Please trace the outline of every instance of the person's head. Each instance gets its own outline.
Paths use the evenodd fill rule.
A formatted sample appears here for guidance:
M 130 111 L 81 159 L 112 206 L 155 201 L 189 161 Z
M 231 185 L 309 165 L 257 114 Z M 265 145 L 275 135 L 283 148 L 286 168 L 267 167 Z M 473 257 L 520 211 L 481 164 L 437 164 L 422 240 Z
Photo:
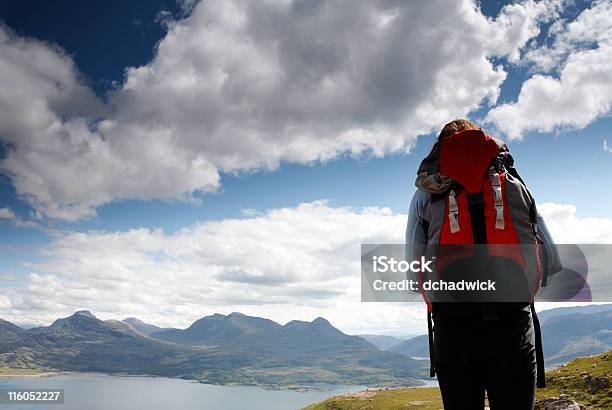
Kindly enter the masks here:
M 481 128 L 476 124 L 468 120 L 464 119 L 457 119 L 452 121 L 445 125 L 439 135 L 438 140 L 440 140 L 449 136 L 456 132 L 460 131 L 473 129 L 480 130 Z

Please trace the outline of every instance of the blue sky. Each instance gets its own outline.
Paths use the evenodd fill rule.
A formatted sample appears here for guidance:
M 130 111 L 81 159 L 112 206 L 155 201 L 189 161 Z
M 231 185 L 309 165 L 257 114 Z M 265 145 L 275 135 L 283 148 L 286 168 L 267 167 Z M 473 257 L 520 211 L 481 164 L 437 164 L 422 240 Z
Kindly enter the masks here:
M 217 221 L 268 220 L 270 210 L 283 209 L 296 213 L 300 205 L 326 199 L 324 208 L 363 215 L 363 207 L 389 208 L 399 223 L 389 238 L 401 237 L 402 221 L 414 189 L 413 179 L 421 158 L 428 153 L 443 118 L 434 106 L 431 116 L 412 113 L 410 107 L 419 107 L 411 95 L 422 95 L 425 102 L 433 92 L 414 70 L 410 57 L 397 63 L 392 47 L 402 48 L 404 43 L 390 41 L 384 59 L 395 71 L 366 62 L 371 77 L 383 73 L 391 88 L 382 79 L 379 88 L 389 93 L 375 96 L 386 109 L 363 103 L 350 113 L 338 108 L 338 124 L 311 107 L 297 106 L 286 112 L 294 122 L 295 135 L 286 129 L 276 142 L 265 133 L 276 127 L 254 116 L 253 138 L 247 127 L 232 129 L 232 114 L 222 106 L 215 116 L 227 116 L 228 136 L 202 133 L 177 148 L 177 162 L 201 148 L 200 139 L 216 141 L 203 143 L 201 155 L 221 177 L 218 182 L 205 176 L 182 189 L 180 174 L 175 182 L 164 180 L 164 172 L 174 172 L 174 162 L 159 171 L 160 187 L 133 188 L 134 184 L 114 186 L 115 177 L 97 178 L 109 168 L 85 157 L 85 167 L 61 172 L 61 161 L 78 163 L 76 156 L 58 161 L 61 155 L 47 158 L 50 167 L 31 165 L 29 154 L 51 151 L 45 147 L 54 136 L 35 137 L 36 147 L 14 128 L 30 126 L 24 120 L 0 133 L 4 171 L 0 178 L 0 208 L 12 212 L 0 221 L 0 287 L 6 288 L 9 302 L 0 303 L 0 314 L 20 322 L 39 321 L 81 307 L 100 311 L 109 316 L 127 314 L 130 306 L 145 317 L 163 324 L 183 323 L 180 309 L 166 317 L 129 298 L 116 306 L 82 306 L 84 302 L 24 300 L 23 291 L 33 284 L 32 273 L 61 282 L 65 273 L 74 282 L 83 277 L 83 287 L 96 288 L 78 268 L 61 259 L 58 242 L 78 235 L 124 235 L 136 228 L 161 229 L 169 239 L 198 225 L 213 230 Z M 546 87 L 537 88 L 519 102 L 524 84 L 539 75 L 560 81 L 562 95 L 588 96 L 598 84 L 586 89 L 562 76 L 572 53 L 606 50 L 610 27 L 602 26 L 593 31 L 602 38 L 577 38 L 569 26 L 592 9 L 598 13 L 610 11 L 609 2 L 519 2 L 512 6 L 497 2 L 485 2 L 476 13 L 476 28 L 500 34 L 493 44 L 471 45 L 482 60 L 457 57 L 452 65 L 476 66 L 486 60 L 481 70 L 460 78 L 474 94 L 461 104 L 446 96 L 452 88 L 434 100 L 455 117 L 464 116 L 485 124 L 485 129 L 508 140 L 518 168 L 539 202 L 561 205 L 550 213 L 561 241 L 576 234 L 563 231 L 563 217 L 596 222 L 600 226 L 609 226 L 612 192 L 606 188 L 606 176 L 612 174 L 612 152 L 604 151 L 604 139 L 612 142 L 609 99 L 590 106 L 582 100 L 561 101 Z M 173 136 L 159 143 L 181 140 L 188 125 L 172 125 L 194 120 L 194 128 L 208 126 L 197 118 L 197 108 L 186 114 L 173 109 L 191 98 L 215 104 L 202 81 L 216 71 L 197 73 L 198 68 L 223 64 L 228 78 L 261 74 L 257 72 L 232 74 L 234 66 L 212 54 L 205 54 L 188 72 L 174 71 L 170 79 L 188 78 L 199 90 L 183 95 L 152 94 L 167 79 L 167 70 L 182 64 L 175 56 L 199 55 L 199 42 L 189 43 L 202 24 L 212 21 L 220 27 L 233 21 L 211 6 L 166 0 L 120 3 L 63 1 L 59 2 L 27 1 L 0 4 L 0 17 L 13 40 L 5 45 L 12 48 L 22 38 L 26 48 L 44 47 L 54 54 L 49 64 L 67 64 L 64 88 L 79 89 L 67 97 L 69 108 L 54 109 L 54 96 L 26 95 L 25 99 L 48 98 L 52 119 L 71 133 L 70 120 L 83 118 L 94 138 L 107 132 L 106 138 L 140 141 L 143 126 L 168 127 Z M 313 50 L 296 34 L 296 48 L 302 47 L 312 71 L 287 66 L 284 76 L 295 75 L 295 82 L 322 75 L 335 56 L 312 54 L 314 50 L 327 50 L 324 36 Z M 352 139 L 347 145 L 334 146 L 343 131 L 369 130 L 368 117 L 389 135 L 380 147 Z M 267 46 L 286 27 L 270 33 L 255 25 L 264 20 L 265 6 L 247 13 L 252 25 L 246 35 L 261 36 L 267 41 L 256 46 L 269 53 Z M 219 310 L 244 309 L 263 316 L 275 311 L 257 307 L 247 296 L 235 302 L 222 302 Z M 258 97 L 244 83 L 230 97 L 262 105 L 280 94 Z M 333 304 L 326 307 L 303 300 L 304 309 L 290 311 L 301 317 L 317 317 L 323 308 L 334 314 Z M 314 151 L 303 155 L 288 142 L 303 135 Z M 190 319 L 210 312 L 211 306 L 197 302 L 185 313 Z M 394 91 L 393 82 L 396 74 L 411 79 L 405 91 Z M 137 155 L 132 158 L 142 179 L 155 164 L 139 164 Z M 234 42 L 233 31 L 219 30 L 217 41 Z M 442 4 L 435 3 L 431 10 L 409 10 L 406 16 L 429 13 Z M 405 41 L 416 57 L 421 43 Z M 284 115 L 282 110 L 275 107 L 261 117 Z M 252 152 L 242 149 L 254 138 L 259 140 Z M 117 163 L 132 164 L 132 159 L 122 153 Z M 501 80 L 488 70 L 489 66 L 505 73 Z M 497 90 L 497 99 L 486 99 L 491 90 Z M 89 201 L 98 188 L 105 193 Z M 331 30 L 322 18 L 322 33 Z M 544 57 L 553 61 L 547 68 L 541 62 Z M 241 141 L 223 146 L 223 139 Z M 66 211 L 75 204 L 84 211 Z M 347 319 L 345 326 L 352 329 L 357 325 Z M 68 266 L 74 268 L 74 274 L 61 271 Z M 590 78 L 597 82 L 598 70 L 594 70 Z M 23 74 L 26 82 L 40 81 Z M 528 119 L 516 132 L 514 125 Z M 139 71 L 126 72 L 129 67 L 140 67 Z M 406 105 L 406 113 L 394 107 Z M 89 183 L 79 192 L 83 179 Z M 461 16 L 472 13 L 457 9 Z M 106 132 L 104 121 L 112 121 Z M 203 41 L 201 47 L 215 48 Z M 608 79 L 600 78 L 603 88 Z M 240 120 L 249 121 L 242 112 Z

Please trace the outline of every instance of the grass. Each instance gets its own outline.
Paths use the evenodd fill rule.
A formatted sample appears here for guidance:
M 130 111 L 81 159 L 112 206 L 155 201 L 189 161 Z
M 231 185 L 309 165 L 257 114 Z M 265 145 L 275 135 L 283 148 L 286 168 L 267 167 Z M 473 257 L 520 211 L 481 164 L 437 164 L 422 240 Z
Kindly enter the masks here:
M 536 409 L 544 407 L 540 404 L 545 398 L 556 397 L 563 395 L 591 409 L 612 409 L 612 351 L 598 355 L 579 358 L 553 371 L 547 372 L 547 388 L 536 390 Z M 395 410 L 411 408 L 418 409 L 443 409 L 439 388 L 414 388 L 369 390 L 333 397 L 305 408 L 304 410 Z
M 0 367 L 0 377 L 5 376 L 24 376 L 37 375 L 49 372 L 45 370 L 42 370 L 22 368 Z
M 410 408 L 429 410 L 438 409 L 442 409 L 442 402 L 439 390 L 438 388 L 406 388 L 408 389 L 368 390 L 344 395 L 331 398 L 319 403 L 307 407 L 303 410 L 363 410 L 368 409 L 403 410 Z

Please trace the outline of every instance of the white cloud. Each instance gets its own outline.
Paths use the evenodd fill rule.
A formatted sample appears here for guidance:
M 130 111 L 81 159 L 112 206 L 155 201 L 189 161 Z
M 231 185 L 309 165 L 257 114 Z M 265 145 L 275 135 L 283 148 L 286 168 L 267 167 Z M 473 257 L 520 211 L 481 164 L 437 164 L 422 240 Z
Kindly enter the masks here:
M 14 219 L 16 216 L 14 212 L 10 208 L 4 207 L 5 208 L 0 208 L 0 219 Z
M 543 45 L 526 53 L 525 61 L 534 64 L 536 69 L 546 71 L 560 67 L 559 71 L 549 74 L 538 73 L 523 83 L 516 102 L 504 104 L 494 108 L 488 113 L 486 121 L 492 123 L 511 138 L 521 138 L 526 131 L 550 132 L 559 129 L 570 129 L 583 128 L 598 118 L 610 114 L 612 106 L 612 2 L 606 0 L 594 2 L 591 8 L 584 10 L 574 21 L 553 27 L 556 32 L 552 46 Z
M 323 315 L 345 329 L 386 328 L 409 334 L 409 329 L 402 330 L 411 314 L 407 305 L 361 304 L 360 299 L 360 242 L 382 243 L 402 241 L 406 217 L 381 208 L 335 208 L 324 202 L 304 203 L 295 208 L 275 209 L 255 216 L 199 223 L 171 234 L 159 230 L 137 229 L 121 232 L 60 233 L 51 245 L 43 251 L 45 261 L 31 265 L 25 288 L 3 288 L 3 293 L 10 297 L 12 309 L 0 310 L 0 316 L 22 322 L 44 322 L 86 307 L 107 318 L 134 316 L 162 325 L 185 325 L 206 314 L 237 311 L 268 317 L 284 322 L 297 318 L 308 319 Z M 411 323 L 422 329 L 424 323 Z M 421 314 L 425 307 L 418 305 Z
M 581 243 L 585 244 L 593 243 L 612 244 L 612 218 L 596 218 L 592 217 L 580 218 L 577 215 L 575 206 L 570 204 L 546 203 L 538 204 L 538 211 L 542 214 L 553 237 L 557 243 L 579 244 Z
M 9 298 L 3 295 L 0 295 L 0 309 L 9 309 L 12 307 L 11 302 Z
M 120 232 L 69 232 L 59 235 L 45 251 L 43 261 L 31 264 L 25 287 L 18 286 L 2 288 L 10 303 L 10 308 L 0 308 L 0 317 L 20 322 L 41 323 L 80 309 L 90 309 L 103 318 L 118 318 L 133 316 L 163 326 L 185 326 L 202 316 L 216 312 L 227 313 L 234 311 L 271 318 L 283 323 L 292 319 L 310 320 L 323 315 L 342 329 L 351 332 L 409 333 L 425 332 L 424 304 L 390 303 L 360 303 L 360 243 L 402 243 L 406 216 L 381 208 L 363 208 L 333 207 L 324 202 L 312 202 L 293 208 L 274 209 L 255 216 L 199 223 L 171 234 L 159 230 L 137 229 Z M 612 218 L 578 218 L 572 205 L 544 203 L 539 208 L 558 243 L 612 243 Z
M 603 143 L 603 150 L 606 152 L 612 152 L 612 148 L 608 146 L 607 140 L 604 140 Z
M 0 220 L 7 220 L 11 222 L 15 227 L 22 228 L 37 228 L 40 226 L 36 222 L 22 219 L 18 216 L 15 213 L 11 208 L 5 207 L 0 209 Z
M 540 34 L 540 24 L 557 18 L 564 6 L 565 0 L 544 0 L 536 2 L 528 1 L 507 4 L 502 10 L 494 23 L 494 29 L 489 33 L 490 37 L 484 40 L 489 48 L 496 54 L 502 56 L 507 56 L 508 61 L 512 63 L 518 63 L 521 59 L 521 53 L 523 50 L 523 46 Z
M 14 91 L 0 95 L 0 104 L 13 107 L 2 113 L 0 135 L 14 146 L 0 167 L 10 174 L 16 189 L 44 217 L 75 219 L 94 216 L 96 206 L 127 198 L 189 199 L 194 193 L 218 189 L 220 172 L 232 173 L 262 168 L 274 169 L 283 161 L 302 163 L 332 159 L 344 153 L 352 155 L 381 155 L 408 150 L 418 135 L 434 131 L 450 119 L 470 113 L 486 99 L 495 102 L 506 74 L 502 66 L 494 66 L 490 57 L 506 57 L 516 62 L 524 45 L 539 32 L 538 24 L 551 5 L 531 1 L 505 6 L 495 20 L 484 17 L 471 1 L 390 2 L 305 2 L 296 0 L 259 2 L 211 1 L 197 3 L 188 17 L 168 24 L 168 33 L 159 43 L 154 59 L 148 65 L 128 68 L 124 85 L 110 96 L 109 111 L 105 116 L 99 102 L 80 79 L 70 58 L 57 48 L 29 39 L 14 38 L 0 28 L 0 87 Z M 91 120 L 102 116 L 100 123 Z

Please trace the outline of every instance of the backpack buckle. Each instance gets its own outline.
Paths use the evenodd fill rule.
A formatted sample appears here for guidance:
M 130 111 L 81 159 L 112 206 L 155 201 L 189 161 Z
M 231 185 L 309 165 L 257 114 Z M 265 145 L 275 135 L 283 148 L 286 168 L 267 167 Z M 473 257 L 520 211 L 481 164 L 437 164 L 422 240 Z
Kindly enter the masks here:
M 449 214 L 450 232 L 453 233 L 459 232 L 460 228 L 458 220 L 458 214 L 459 212 L 456 200 L 456 194 L 454 190 L 450 190 L 448 198 Z
M 501 184 L 501 179 L 499 174 L 494 167 L 490 167 L 490 174 L 492 182 L 493 195 L 495 212 L 496 214 L 495 229 L 499 229 L 501 230 L 505 228 L 502 187 Z

